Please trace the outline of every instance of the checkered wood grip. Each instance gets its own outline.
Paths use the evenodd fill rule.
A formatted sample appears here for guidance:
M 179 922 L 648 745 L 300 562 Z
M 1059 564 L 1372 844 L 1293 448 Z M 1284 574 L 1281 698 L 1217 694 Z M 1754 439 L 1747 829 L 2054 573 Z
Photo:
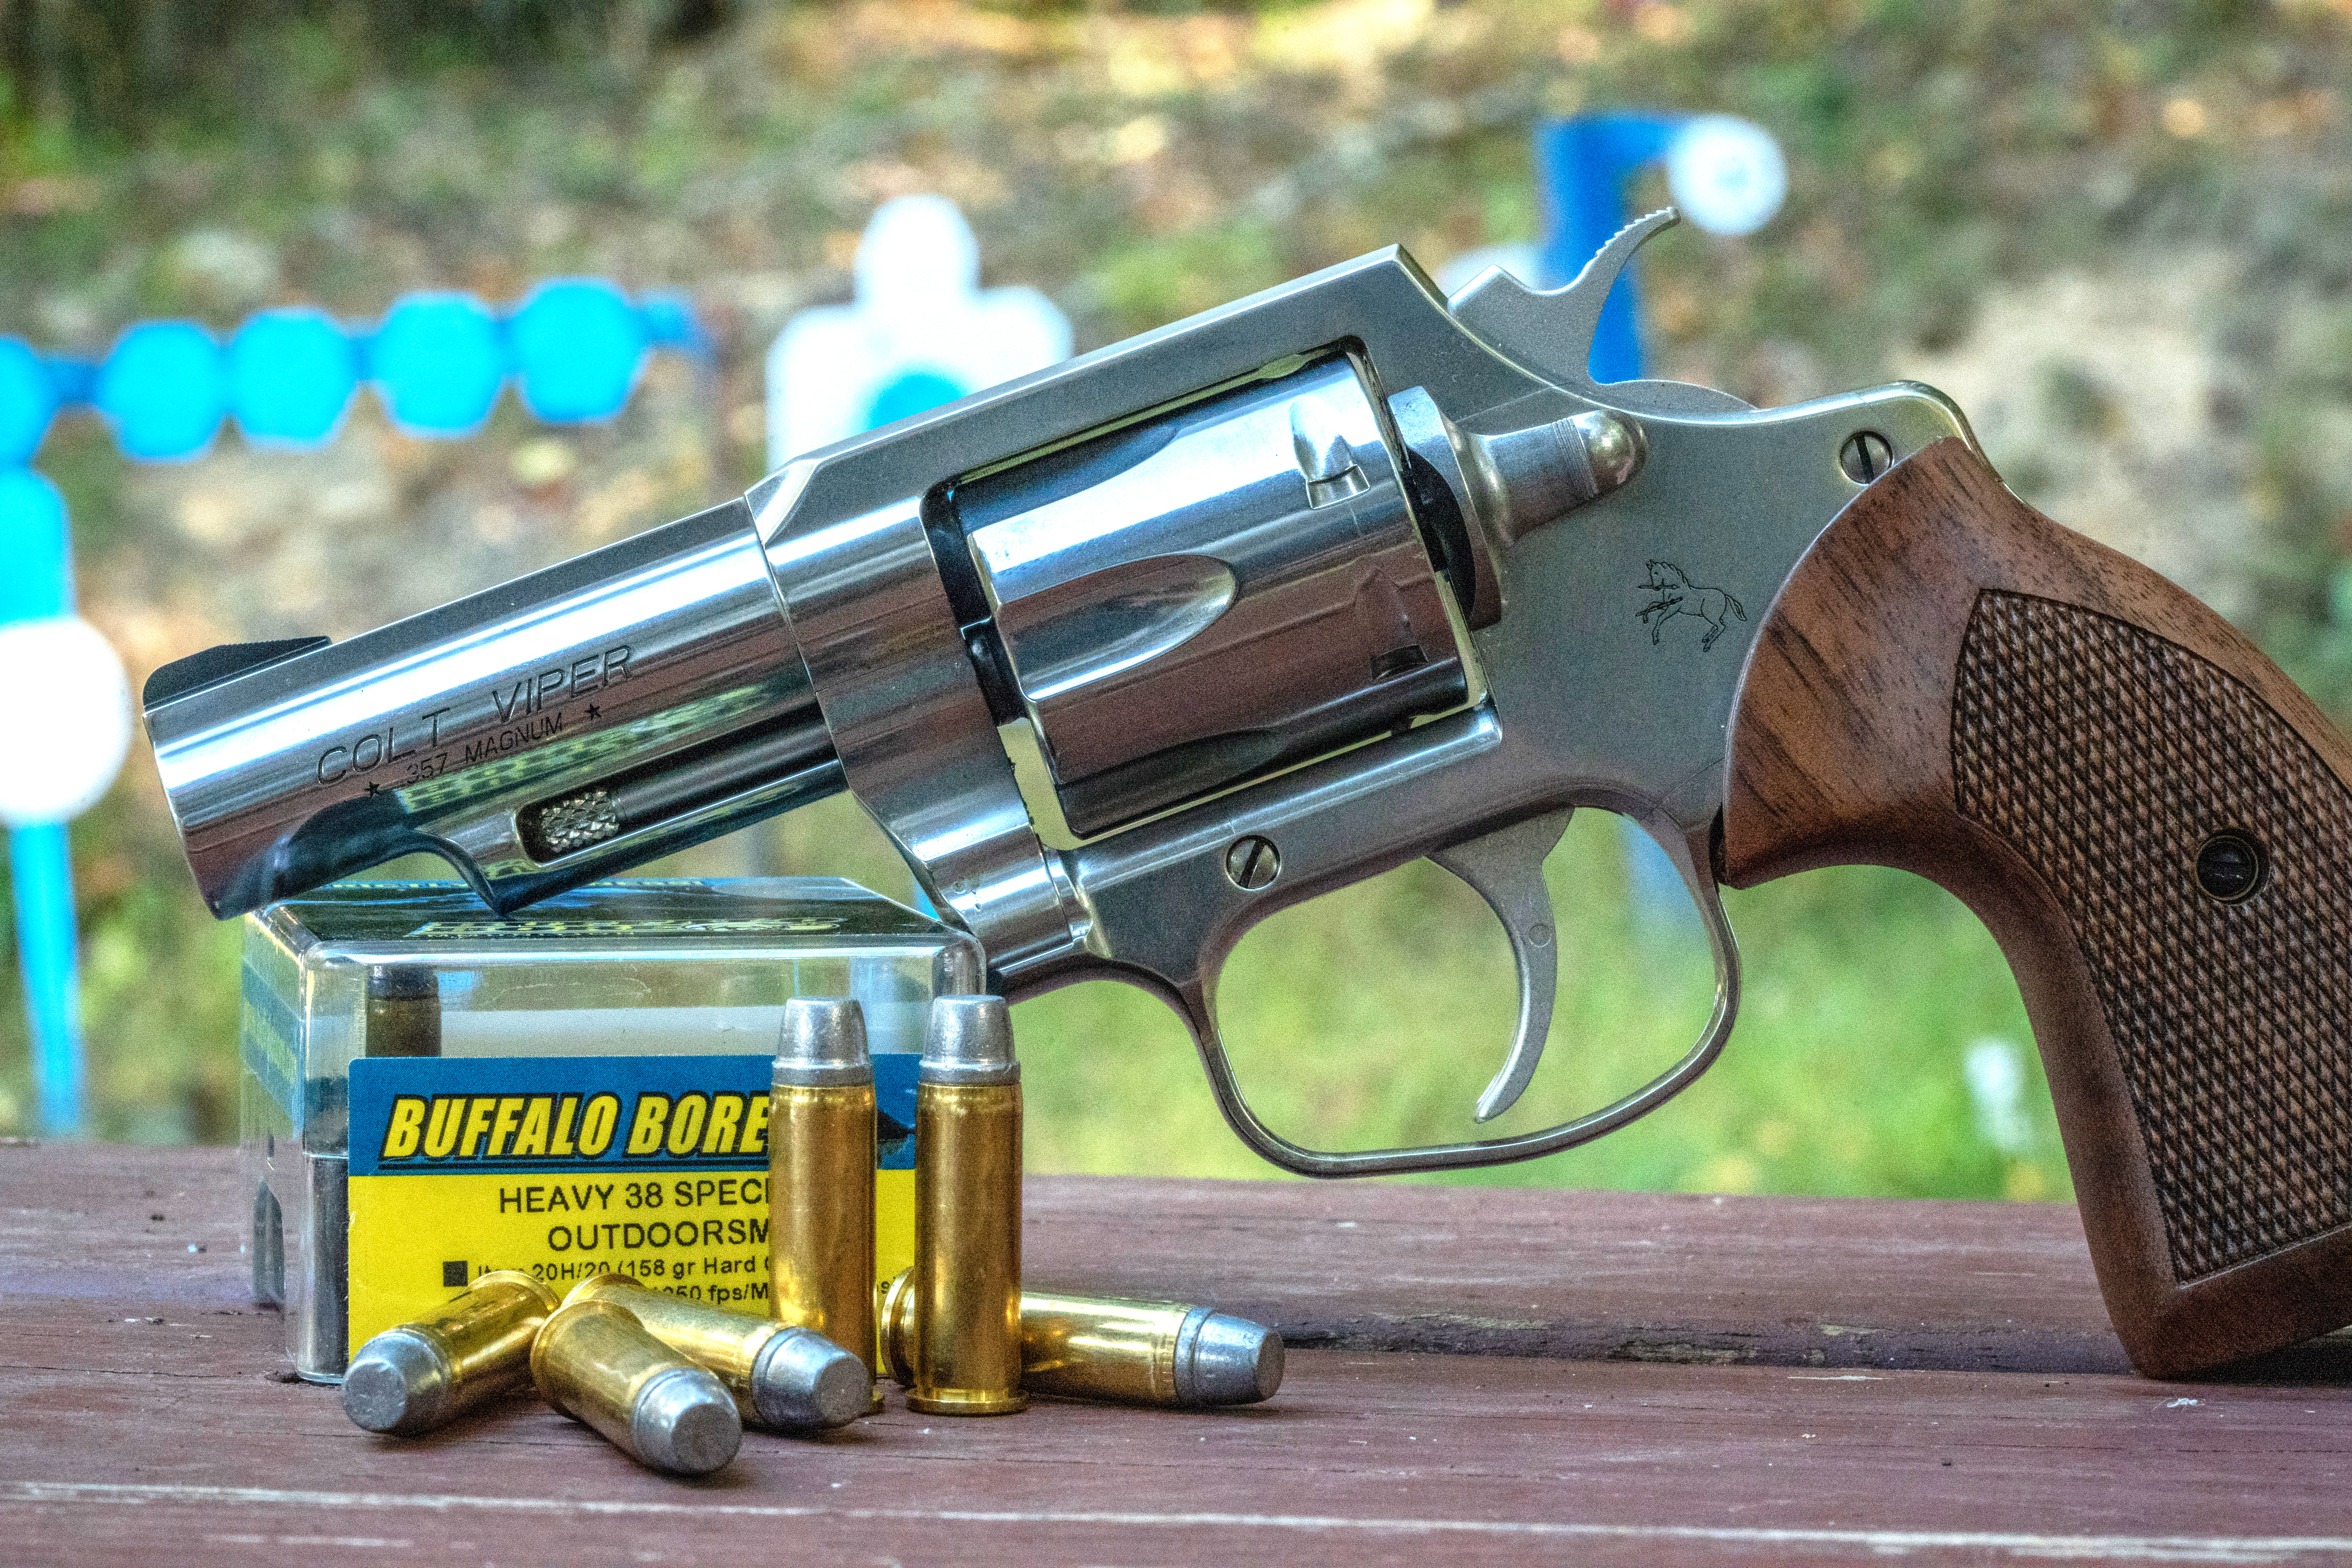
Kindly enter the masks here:
M 2071 925 L 2120 1060 L 2159 1205 L 2175 1278 L 2184 1285 L 2352 1223 L 2352 796 L 2309 744 L 2247 686 L 2177 645 L 2101 614 L 2024 595 L 1985 590 L 1974 603 L 1957 671 L 1950 740 L 1958 812 L 2002 838 L 2043 879 Z M 2226 829 L 2252 837 L 2268 862 L 2261 881 L 2241 902 L 2224 902 L 2201 889 L 2196 868 L 2200 847 Z

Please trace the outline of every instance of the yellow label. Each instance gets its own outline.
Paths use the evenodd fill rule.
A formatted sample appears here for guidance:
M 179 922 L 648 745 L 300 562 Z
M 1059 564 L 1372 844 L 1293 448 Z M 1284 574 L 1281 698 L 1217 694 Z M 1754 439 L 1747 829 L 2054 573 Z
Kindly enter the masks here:
M 353 1063 L 350 1077 L 348 1342 L 354 1350 L 381 1331 L 430 1314 L 486 1271 L 520 1270 L 563 1292 L 579 1280 L 607 1271 L 625 1272 L 665 1290 L 727 1310 L 764 1316 L 770 1309 L 768 1132 L 772 1058 L 755 1056 L 580 1058 L 366 1058 Z M 877 1058 L 877 1228 L 878 1277 L 887 1279 L 912 1262 L 914 1058 Z
M 605 1271 L 627 1272 L 671 1292 L 731 1310 L 764 1316 L 770 1303 L 767 1176 L 758 1172 L 490 1173 L 457 1170 L 352 1176 L 349 1183 L 349 1342 L 354 1351 L 379 1331 L 430 1315 L 485 1271 L 511 1268 L 542 1279 L 560 1294 L 583 1279 Z M 908 1168 L 876 1172 L 877 1281 L 889 1279 L 913 1261 L 914 1172 Z

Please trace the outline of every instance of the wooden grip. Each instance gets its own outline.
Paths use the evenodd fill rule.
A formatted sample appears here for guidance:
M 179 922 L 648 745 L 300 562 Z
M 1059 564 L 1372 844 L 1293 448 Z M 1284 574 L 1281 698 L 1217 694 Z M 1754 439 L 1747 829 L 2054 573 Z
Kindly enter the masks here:
M 1723 844 L 1724 880 L 1739 888 L 1822 864 L 1876 863 L 1918 871 L 1962 898 L 1993 931 L 2016 974 L 2041 1047 L 2105 1300 L 2135 1366 L 2169 1377 L 2286 1344 L 2352 1321 L 2352 752 L 2318 709 L 2242 636 L 2178 587 L 2025 507 L 1964 444 L 1945 440 L 1896 467 L 1843 511 L 1793 573 L 1765 619 L 1735 709 Z

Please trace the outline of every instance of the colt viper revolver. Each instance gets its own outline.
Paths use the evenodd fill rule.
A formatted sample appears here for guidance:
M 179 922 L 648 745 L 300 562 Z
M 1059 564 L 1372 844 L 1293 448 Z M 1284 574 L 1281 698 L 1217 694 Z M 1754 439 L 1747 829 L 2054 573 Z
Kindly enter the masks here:
M 1709 1066 L 1733 1026 L 1739 968 L 1717 891 L 1840 861 L 1907 867 L 1964 899 L 2000 941 L 2032 1013 L 2110 1313 L 2143 1371 L 2179 1373 L 2352 1320 L 2352 756 L 2315 705 L 2224 622 L 2155 574 L 2048 521 L 2006 491 L 1944 396 L 1905 384 L 1771 410 L 1674 382 L 1593 384 L 1587 351 L 1610 282 L 1665 212 L 1628 227 L 1567 288 L 1539 293 L 1492 270 L 1448 300 L 1402 252 L 1378 253 L 796 459 L 740 500 L 336 646 L 316 638 L 215 649 L 159 670 L 144 694 L 159 767 L 205 902 L 230 916 L 411 850 L 437 852 L 500 911 L 846 788 L 890 837 L 939 910 L 985 944 L 992 985 L 1014 999 L 1088 976 L 1139 983 L 1184 1016 L 1232 1127 L 1276 1165 L 1321 1176 L 1515 1161 L 1576 1145 L 1654 1110 Z M 1672 1068 L 1626 1098 L 1549 1131 L 1410 1150 L 1322 1152 L 1279 1137 L 1243 1100 L 1216 1025 L 1217 973 L 1243 931 L 1280 907 L 1426 856 L 1477 889 L 1508 931 L 1519 973 L 1517 1038 L 1476 1109 L 1482 1121 L 1511 1105 L 1532 1077 L 1549 1027 L 1557 960 L 1540 864 L 1580 805 L 1634 817 L 1678 866 L 1711 936 L 1717 994 L 1705 1031 Z

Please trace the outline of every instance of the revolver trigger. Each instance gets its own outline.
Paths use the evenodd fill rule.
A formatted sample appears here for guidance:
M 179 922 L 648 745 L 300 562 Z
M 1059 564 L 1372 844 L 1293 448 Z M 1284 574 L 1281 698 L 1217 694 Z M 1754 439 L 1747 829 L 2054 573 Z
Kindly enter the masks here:
M 1538 1066 L 1550 1025 L 1558 972 L 1558 946 L 1551 903 L 1542 872 L 1543 861 L 1563 835 L 1574 812 L 1572 807 L 1527 820 L 1431 854 L 1428 858 L 1477 891 L 1501 921 L 1511 942 L 1519 982 L 1519 1003 L 1516 1037 L 1504 1065 L 1478 1099 L 1474 1117 L 1485 1123 L 1507 1110 L 1521 1097 Z

